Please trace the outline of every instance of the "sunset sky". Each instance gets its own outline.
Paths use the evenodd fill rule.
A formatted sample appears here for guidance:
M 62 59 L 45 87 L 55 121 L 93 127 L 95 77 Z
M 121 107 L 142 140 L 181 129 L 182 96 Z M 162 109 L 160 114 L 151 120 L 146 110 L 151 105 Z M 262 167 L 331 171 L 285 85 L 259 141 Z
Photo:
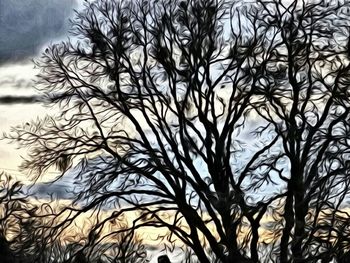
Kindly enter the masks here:
M 73 10 L 79 8 L 79 3 L 75 0 L 28 0 L 24 1 L 10 0 L 0 0 L 0 129 L 1 133 L 9 132 L 12 127 L 44 115 L 48 110 L 42 107 L 38 101 L 38 95 L 33 86 L 33 80 L 37 71 L 34 67 L 32 60 L 37 58 L 47 45 L 54 43 L 66 38 L 68 34 L 69 20 L 73 15 Z M 18 166 L 21 162 L 21 156 L 25 156 L 25 150 L 16 150 L 16 145 L 8 141 L 0 140 L 0 169 L 9 173 L 24 181 L 27 178 L 19 175 Z

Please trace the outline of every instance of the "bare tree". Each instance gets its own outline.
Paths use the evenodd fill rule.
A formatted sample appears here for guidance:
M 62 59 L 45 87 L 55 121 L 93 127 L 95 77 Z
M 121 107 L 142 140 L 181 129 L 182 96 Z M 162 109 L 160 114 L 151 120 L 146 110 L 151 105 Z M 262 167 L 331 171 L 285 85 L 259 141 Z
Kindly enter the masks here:
M 22 206 L 25 201 L 21 196 L 21 185 L 17 182 L 13 182 L 12 178 L 3 172 L 1 172 L 0 175 L 0 252 L 0 261 L 7 263 L 14 261 L 15 255 L 11 247 L 11 240 L 9 240 L 9 233 L 13 232 L 14 228 L 13 223 L 17 221 L 16 216 L 20 214 L 23 210 L 23 206 Z
M 59 226 L 51 224 L 56 221 L 55 212 L 55 204 L 46 204 L 45 211 L 38 212 L 35 218 L 33 218 L 30 226 L 21 224 L 20 229 L 20 233 L 21 240 L 16 237 L 19 249 L 18 250 L 24 259 L 23 263 L 94 263 L 147 263 L 146 247 L 142 244 L 142 239 L 137 236 L 131 238 L 127 237 L 126 232 L 115 234 L 108 233 L 108 238 L 104 236 L 104 242 L 99 242 L 93 239 L 88 240 L 84 232 L 86 232 L 85 225 L 88 224 L 89 218 L 85 218 L 83 226 L 78 226 L 62 231 Z M 115 228 L 121 231 L 125 228 L 125 225 L 118 224 Z
M 281 158 L 287 157 L 290 171 L 287 177 L 280 176 L 286 186 L 281 217 L 284 221 L 281 233 L 279 256 L 281 262 L 316 262 L 319 258 L 328 262 L 342 249 L 349 250 L 349 243 L 343 235 L 345 230 L 349 227 L 346 209 L 349 196 L 349 154 L 349 114 L 350 110 L 348 86 L 350 82 L 349 37 L 349 3 L 340 1 L 331 4 L 327 1 L 310 2 L 294 1 L 284 5 L 278 1 L 265 2 L 261 1 L 262 12 L 260 16 L 265 23 L 266 29 L 271 35 L 268 41 L 271 48 L 271 57 L 260 80 L 261 97 L 254 107 L 259 115 L 266 119 L 268 126 L 274 129 L 281 143 Z
M 34 228 L 36 224 L 34 222 L 36 216 L 37 206 L 31 203 L 29 197 L 23 189 L 23 185 L 18 181 L 14 180 L 11 176 L 3 172 L 0 172 L 0 252 L 0 261 L 5 263 L 16 262 L 21 263 L 25 257 L 26 258 L 25 262 L 32 262 L 31 259 L 33 255 L 32 252 L 28 254 L 28 247 L 33 248 L 32 237 L 28 235 L 28 228 Z
M 23 189 L 23 185 L 4 172 L 0 172 L 0 262 L 5 263 L 65 263 L 69 262 L 78 263 L 86 262 L 97 263 L 136 263 L 147 262 L 145 248 L 140 238 L 136 236 L 131 240 L 126 240 L 126 235 L 124 234 L 114 236 L 103 244 L 94 244 L 94 246 L 84 246 L 84 237 L 72 239 L 65 233 L 58 235 L 52 235 L 51 224 L 51 215 L 55 213 L 55 204 L 47 200 L 40 200 L 40 207 L 34 203 L 38 203 L 34 196 L 28 195 Z M 125 225 L 118 225 L 119 230 L 125 228 Z
M 65 177 L 73 165 L 81 171 L 76 176 L 76 202 L 57 213 L 52 235 L 69 226 L 82 214 L 90 211 L 99 219 L 90 230 L 86 247 L 104 243 L 111 235 L 123 233 L 125 242 L 131 242 L 137 229 L 160 228 L 170 243 L 180 241 L 194 252 L 200 262 L 212 262 L 208 247 L 218 262 L 315 262 L 320 259 L 342 257 L 349 249 L 347 239 L 348 217 L 345 207 L 348 200 L 349 183 L 348 179 L 349 105 L 347 88 L 349 84 L 349 23 L 348 2 L 264 1 L 241 3 L 215 0 L 161 1 L 100 1 L 86 3 L 85 10 L 76 14 L 72 28 L 73 40 L 50 46 L 37 63 L 41 70 L 37 87 L 47 95 L 49 105 L 59 109 L 59 114 L 18 128 L 10 137 L 19 141 L 20 145 L 29 148 L 29 159 L 22 166 L 39 176 L 52 166 L 57 166 Z M 125 218 L 132 218 L 126 228 L 106 231 L 106 227 Z

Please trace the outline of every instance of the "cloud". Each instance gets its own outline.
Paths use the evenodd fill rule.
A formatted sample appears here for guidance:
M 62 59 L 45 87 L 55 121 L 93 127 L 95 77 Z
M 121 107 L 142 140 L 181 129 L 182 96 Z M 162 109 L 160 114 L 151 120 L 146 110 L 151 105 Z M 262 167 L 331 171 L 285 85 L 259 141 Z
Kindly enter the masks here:
M 0 96 L 0 105 L 19 104 L 25 104 L 38 102 L 41 100 L 39 96 L 12 96 L 8 95 L 10 96 Z
M 57 183 L 38 183 L 28 188 L 29 193 L 39 198 L 47 198 L 50 196 L 54 198 L 61 199 L 73 199 L 72 189 L 69 186 L 69 184 L 61 182 L 61 183 L 55 182 Z
M 27 79 L 22 77 L 7 76 L 3 78 L 5 79 L 0 79 L 0 88 L 5 88 L 9 87 L 19 89 L 27 89 L 32 87 L 33 86 L 33 82 L 31 79 Z
M 71 17 L 76 4 L 76 0 L 28 0 L 24 1 L 6 0 L 0 0 L 0 64 L 8 62 L 13 62 L 22 60 L 35 55 L 45 43 L 53 39 L 57 39 L 65 32 L 67 32 L 68 24 L 68 18 Z
M 58 172 L 52 172 L 45 175 L 46 178 L 51 177 L 51 181 L 47 182 L 37 182 L 27 188 L 29 194 L 31 194 L 39 198 L 45 198 L 52 197 L 56 199 L 72 199 L 72 200 L 76 197 L 75 190 L 75 183 L 74 185 L 76 173 L 78 172 L 78 168 L 74 168 L 65 173 L 63 177 L 56 177 L 62 175 Z

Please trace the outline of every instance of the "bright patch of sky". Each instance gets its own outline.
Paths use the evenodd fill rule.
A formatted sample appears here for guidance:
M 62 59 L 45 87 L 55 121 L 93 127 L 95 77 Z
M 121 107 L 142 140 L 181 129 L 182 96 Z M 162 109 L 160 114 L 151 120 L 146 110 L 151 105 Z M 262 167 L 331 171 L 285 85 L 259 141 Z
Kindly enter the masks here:
M 80 4 L 79 0 L 28 0 L 24 1 L 8 0 L 1 0 L 0 3 L 0 134 L 10 131 L 12 127 L 26 122 L 46 114 L 48 110 L 38 103 L 39 96 L 34 87 L 33 82 L 37 71 L 34 67 L 32 60 L 37 58 L 41 52 L 49 43 L 53 43 L 66 38 L 69 26 L 69 20 L 73 15 L 73 9 L 79 8 Z M 28 177 L 18 172 L 18 167 L 22 160 L 21 156 L 25 156 L 25 151 L 16 149 L 16 145 L 0 139 L 0 171 L 3 170 L 23 181 L 27 181 Z

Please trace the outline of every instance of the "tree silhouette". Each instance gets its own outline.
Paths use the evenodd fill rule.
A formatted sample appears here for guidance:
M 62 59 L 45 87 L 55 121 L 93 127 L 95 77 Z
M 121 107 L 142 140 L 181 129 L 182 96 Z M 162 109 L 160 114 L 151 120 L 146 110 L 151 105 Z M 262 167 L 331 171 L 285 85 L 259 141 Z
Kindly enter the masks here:
M 111 235 L 125 233 L 125 242 L 131 242 L 136 230 L 151 228 L 165 229 L 158 240 L 165 238 L 175 245 L 178 240 L 191 249 L 200 262 L 212 262 L 208 247 L 218 262 L 313 262 L 344 258 L 350 248 L 347 235 L 349 226 L 346 205 L 348 201 L 349 111 L 348 87 L 349 83 L 349 1 L 329 2 L 262 0 L 246 3 L 208 0 L 168 1 L 100 1 L 85 3 L 85 10 L 76 14 L 71 31 L 74 39 L 48 47 L 37 64 L 41 69 L 37 86 L 47 97 L 48 105 L 59 108 L 59 114 L 17 128 L 10 138 L 17 139 L 21 146 L 29 148 L 29 158 L 22 166 L 39 176 L 55 165 L 66 177 L 72 167 L 80 171 L 76 175 L 76 201 L 55 215 L 62 220 L 53 225 L 53 235 L 72 224 L 82 213 L 107 214 L 91 227 L 87 245 L 101 244 Z M 117 222 L 129 216 L 127 228 L 104 231 L 111 222 Z
M 348 2 L 339 2 L 332 5 L 327 1 L 320 1 L 316 3 L 308 3 L 295 1 L 286 6 L 276 2 L 261 2 L 263 21 L 273 21 L 266 25 L 266 30 L 274 36 L 274 41 L 268 41 L 271 48 L 271 59 L 267 65 L 259 87 L 262 95 L 254 106 L 257 113 L 267 121 L 267 125 L 273 128 L 281 143 L 281 154 L 279 158 L 287 157 L 289 165 L 289 176 L 280 178 L 286 183 L 284 208 L 281 217 L 284 221 L 280 244 L 280 262 L 305 262 L 305 258 L 316 260 L 326 257 L 330 260 L 338 248 L 349 250 L 349 243 L 343 239 L 344 230 L 348 227 L 347 217 L 342 210 L 346 207 L 349 190 L 348 170 L 349 128 L 349 113 L 350 109 L 348 88 L 349 82 L 349 37 Z
M 0 172 L 0 252 L 0 262 L 6 263 L 15 262 L 21 262 L 25 254 L 24 250 L 28 247 L 24 239 L 24 226 L 31 222 L 35 215 L 37 207 L 28 200 L 28 196 L 24 193 L 22 184 L 18 181 L 16 181 L 9 175 L 3 172 Z M 25 262 L 30 262 L 30 258 L 27 258 Z

